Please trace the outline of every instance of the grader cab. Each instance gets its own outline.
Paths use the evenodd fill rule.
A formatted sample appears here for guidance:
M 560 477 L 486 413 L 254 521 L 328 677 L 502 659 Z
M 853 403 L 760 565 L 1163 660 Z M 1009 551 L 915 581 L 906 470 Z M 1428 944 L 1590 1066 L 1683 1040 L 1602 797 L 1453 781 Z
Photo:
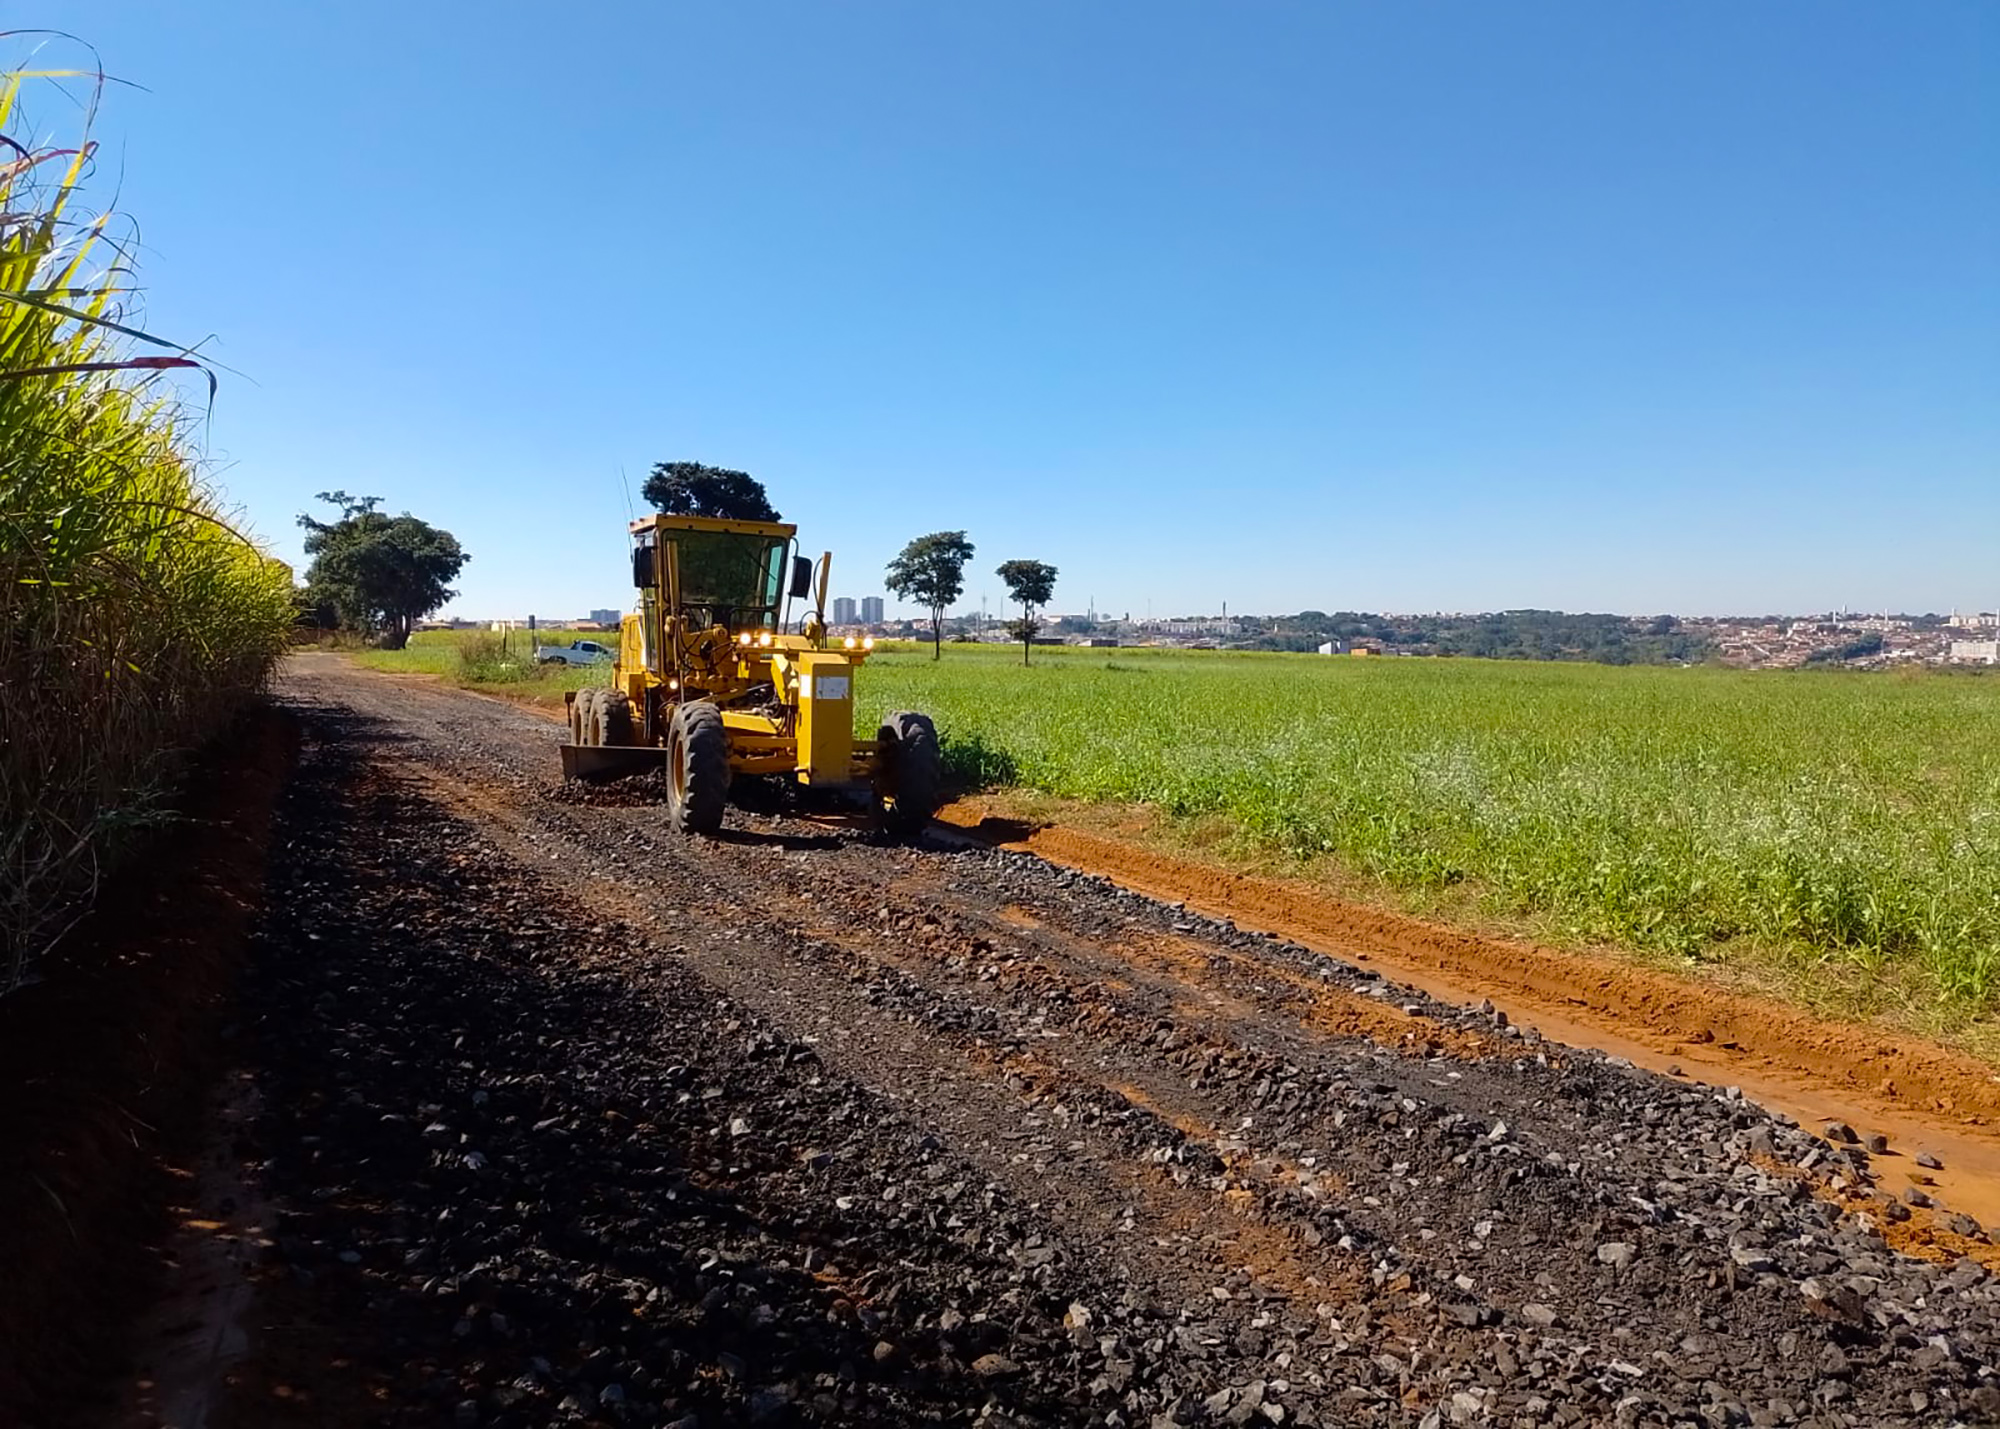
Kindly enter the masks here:
M 872 639 L 828 640 L 824 618 L 831 554 L 816 563 L 797 553 L 794 525 L 658 514 L 631 522 L 633 582 L 639 593 L 636 610 L 624 617 L 610 683 L 566 694 L 571 740 L 560 751 L 566 778 L 608 777 L 666 768 L 671 822 L 685 833 L 712 833 L 720 827 L 731 782 L 741 776 L 780 779 L 814 789 L 868 797 L 891 832 L 913 834 L 928 823 L 940 802 L 941 764 L 935 729 L 927 716 L 906 711 L 887 716 L 873 740 L 854 738 L 854 679 L 873 645 Z M 791 603 L 813 598 L 793 631 L 787 628 Z

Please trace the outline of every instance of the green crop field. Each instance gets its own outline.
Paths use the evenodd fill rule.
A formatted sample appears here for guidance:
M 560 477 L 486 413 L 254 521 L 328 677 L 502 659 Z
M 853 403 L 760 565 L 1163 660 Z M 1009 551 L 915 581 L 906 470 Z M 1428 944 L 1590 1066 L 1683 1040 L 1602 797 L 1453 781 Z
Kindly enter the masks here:
M 1877 995 L 1916 1000 L 1961 1017 L 2000 1002 L 2000 678 L 1942 674 L 1891 675 L 1152 651 L 1037 650 L 1033 669 L 1021 669 L 1018 649 L 954 646 L 935 664 L 927 651 L 878 655 L 865 671 L 862 724 L 886 708 L 924 708 L 935 716 L 952 765 L 962 776 L 1087 800 L 1141 802 L 1174 816 L 1221 816 L 1259 847 L 1331 863 L 1395 888 L 1466 896 L 1576 937 L 1701 958 L 1746 943 L 1781 952 L 1797 966 L 1854 974 Z
M 197 365 L 135 341 L 132 257 L 129 219 L 106 208 L 115 182 L 87 192 L 96 146 L 86 138 L 95 99 L 33 90 L 58 115 L 83 115 L 62 140 L 22 112 L 34 87 L 92 71 L 32 70 L 0 72 L 0 139 L 10 151 L 0 175 L 0 487 L 0 995 L 9 991 L 42 953 L 57 943 L 140 830 L 165 823 L 184 752 L 221 733 L 282 652 L 294 616 L 291 571 L 233 526 L 227 501 L 208 482 L 192 436 L 203 426 L 202 409 L 184 410 L 166 370 Z

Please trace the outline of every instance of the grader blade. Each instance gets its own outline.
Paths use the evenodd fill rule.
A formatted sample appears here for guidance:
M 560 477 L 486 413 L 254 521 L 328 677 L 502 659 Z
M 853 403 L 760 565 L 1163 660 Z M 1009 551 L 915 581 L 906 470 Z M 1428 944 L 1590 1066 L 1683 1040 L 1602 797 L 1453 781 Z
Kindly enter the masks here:
M 605 780 L 649 773 L 662 767 L 667 752 L 662 748 L 641 746 L 588 746 L 565 743 L 559 746 L 564 779 Z

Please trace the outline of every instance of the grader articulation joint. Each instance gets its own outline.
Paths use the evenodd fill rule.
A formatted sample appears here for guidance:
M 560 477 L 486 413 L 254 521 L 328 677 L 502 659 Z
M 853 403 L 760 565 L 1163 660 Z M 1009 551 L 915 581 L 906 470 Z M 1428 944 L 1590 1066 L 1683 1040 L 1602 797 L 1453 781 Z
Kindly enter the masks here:
M 942 775 L 936 732 L 927 716 L 909 711 L 888 715 L 872 741 L 853 737 L 854 678 L 873 645 L 872 640 L 828 640 L 824 615 L 831 554 L 816 563 L 797 553 L 794 525 L 654 514 L 631 522 L 633 582 L 639 593 L 637 609 L 624 617 L 610 684 L 567 694 L 571 738 L 561 749 L 565 777 L 604 777 L 666 769 L 671 822 L 684 833 L 712 833 L 721 825 L 730 784 L 738 777 L 770 777 L 815 789 L 868 796 L 891 831 L 911 835 L 926 826 L 940 802 Z M 789 604 L 813 596 L 795 634 L 787 631 Z

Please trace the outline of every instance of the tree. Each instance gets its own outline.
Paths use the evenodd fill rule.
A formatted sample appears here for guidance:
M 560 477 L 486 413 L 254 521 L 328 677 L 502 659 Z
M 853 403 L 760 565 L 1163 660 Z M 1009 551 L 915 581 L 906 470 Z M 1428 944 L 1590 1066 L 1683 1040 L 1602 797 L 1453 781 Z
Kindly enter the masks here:
M 377 635 L 386 648 L 403 648 L 416 621 L 431 613 L 457 594 L 447 586 L 470 558 L 451 534 L 407 514 L 392 518 L 377 510 L 381 497 L 351 497 L 343 491 L 318 493 L 317 499 L 340 508 L 341 519 L 327 524 L 302 513 L 298 522 L 307 532 L 303 549 L 314 558 L 306 577 L 309 601 L 335 610 L 343 625 Z
M 1002 563 L 996 571 L 1007 587 L 1012 598 L 1022 606 L 1022 617 L 1009 628 L 1022 641 L 1024 666 L 1029 663 L 1029 651 L 1032 640 L 1039 627 L 1034 611 L 1050 601 L 1058 573 L 1055 567 L 1039 561 L 1016 559 Z
M 941 626 L 945 611 L 962 594 L 964 566 L 975 552 L 964 531 L 936 532 L 913 539 L 887 567 L 886 586 L 900 598 L 913 601 L 930 609 L 934 643 L 934 659 L 941 658 Z
M 664 513 L 749 521 L 775 522 L 782 518 L 769 502 L 763 485 L 745 472 L 692 462 L 665 462 L 656 464 L 642 487 L 643 498 Z

